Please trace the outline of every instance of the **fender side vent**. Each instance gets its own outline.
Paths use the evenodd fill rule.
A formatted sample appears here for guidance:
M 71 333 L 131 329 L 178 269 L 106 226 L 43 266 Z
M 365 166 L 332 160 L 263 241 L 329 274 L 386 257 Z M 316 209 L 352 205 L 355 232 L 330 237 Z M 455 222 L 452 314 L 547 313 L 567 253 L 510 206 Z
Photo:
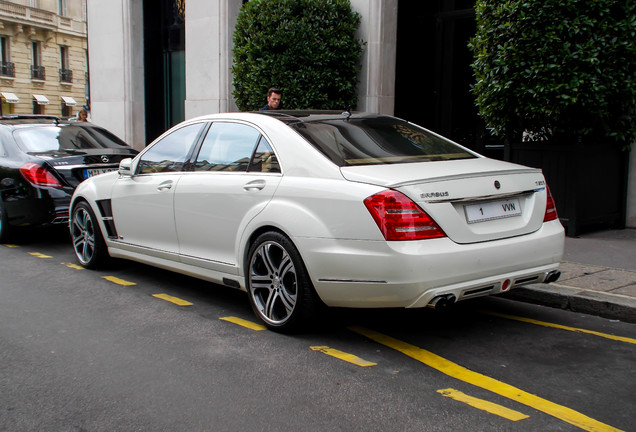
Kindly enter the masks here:
M 96 203 L 100 212 L 101 216 L 107 232 L 107 236 L 112 239 L 117 239 L 118 237 L 113 217 L 112 211 L 111 200 L 97 200 Z

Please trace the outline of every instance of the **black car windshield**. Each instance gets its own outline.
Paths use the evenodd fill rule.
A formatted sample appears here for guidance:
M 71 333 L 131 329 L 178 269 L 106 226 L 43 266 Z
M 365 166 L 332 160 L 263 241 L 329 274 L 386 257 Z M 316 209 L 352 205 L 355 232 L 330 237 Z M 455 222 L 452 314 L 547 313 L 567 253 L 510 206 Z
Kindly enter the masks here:
M 339 166 L 373 165 L 382 164 L 408 163 L 475 158 L 476 156 L 450 141 L 408 122 L 392 117 L 372 117 L 310 121 L 288 124 L 317 148 L 334 163 Z
M 125 143 L 107 130 L 94 126 L 82 127 L 84 126 L 68 125 L 47 125 L 16 129 L 14 132 L 14 136 L 19 146 L 23 151 L 31 153 L 43 153 L 61 151 L 109 148 L 129 148 Z

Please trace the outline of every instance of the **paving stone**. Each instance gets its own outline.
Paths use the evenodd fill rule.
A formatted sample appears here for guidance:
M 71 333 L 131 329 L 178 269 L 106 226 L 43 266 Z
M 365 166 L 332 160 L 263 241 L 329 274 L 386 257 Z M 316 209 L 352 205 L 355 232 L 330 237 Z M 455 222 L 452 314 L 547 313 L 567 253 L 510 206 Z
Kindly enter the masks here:
M 636 284 L 635 284 L 619 288 L 615 290 L 611 291 L 612 293 L 630 296 L 636 298 Z
M 573 263 L 567 262 L 563 262 L 559 265 L 559 269 L 562 274 L 559 280 L 559 282 L 595 273 L 600 272 L 607 269 L 604 267 L 594 266 L 590 265 Z
M 626 287 L 632 285 L 636 285 L 636 272 L 621 270 L 608 269 L 590 274 L 557 282 L 563 285 L 598 291 L 605 292 L 613 292 L 618 288 Z

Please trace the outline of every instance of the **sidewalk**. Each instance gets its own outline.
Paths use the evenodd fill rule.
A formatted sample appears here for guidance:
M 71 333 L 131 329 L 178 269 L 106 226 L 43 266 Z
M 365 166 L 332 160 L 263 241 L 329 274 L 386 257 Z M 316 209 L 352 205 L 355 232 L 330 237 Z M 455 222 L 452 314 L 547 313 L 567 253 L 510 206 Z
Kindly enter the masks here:
M 550 284 L 535 284 L 515 289 L 504 296 L 508 298 L 600 316 L 611 319 L 636 323 L 636 229 L 604 231 L 582 235 L 576 238 L 566 237 L 565 252 L 560 269 L 562 274 L 559 280 Z

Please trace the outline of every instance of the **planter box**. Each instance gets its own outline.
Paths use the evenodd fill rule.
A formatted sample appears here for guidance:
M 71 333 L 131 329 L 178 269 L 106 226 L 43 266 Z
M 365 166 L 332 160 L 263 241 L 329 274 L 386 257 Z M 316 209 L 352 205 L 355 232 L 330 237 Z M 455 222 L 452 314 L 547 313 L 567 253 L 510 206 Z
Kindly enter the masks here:
M 555 200 L 559 216 L 568 236 L 573 237 L 583 232 L 598 229 L 621 229 L 625 227 L 628 168 L 629 152 L 621 150 L 620 146 L 607 144 L 591 145 L 561 145 L 548 142 L 527 142 L 510 145 L 509 161 L 542 169 Z

